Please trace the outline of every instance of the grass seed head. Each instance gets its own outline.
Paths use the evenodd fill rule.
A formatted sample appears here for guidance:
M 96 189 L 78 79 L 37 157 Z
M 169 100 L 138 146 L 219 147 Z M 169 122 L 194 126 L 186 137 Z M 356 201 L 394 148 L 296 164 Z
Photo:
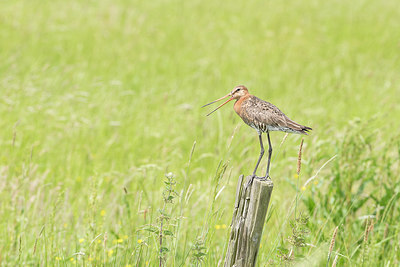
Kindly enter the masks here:
M 334 231 L 332 237 L 330 244 L 329 251 L 329 253 L 332 253 L 335 243 L 335 241 L 337 234 L 338 230 L 338 226 L 337 226 Z
M 301 164 L 302 150 L 304 139 L 305 138 L 302 138 L 301 143 L 299 149 L 298 155 L 297 168 L 297 174 L 298 176 L 301 170 Z

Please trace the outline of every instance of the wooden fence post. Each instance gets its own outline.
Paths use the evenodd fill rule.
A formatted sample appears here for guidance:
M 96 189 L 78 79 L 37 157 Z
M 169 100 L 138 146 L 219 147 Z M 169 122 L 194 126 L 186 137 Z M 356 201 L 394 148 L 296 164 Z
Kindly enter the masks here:
M 238 182 L 236 194 L 235 204 L 231 226 L 231 231 L 224 266 L 229 267 L 233 266 L 238 267 L 251 267 L 255 266 L 264 224 L 273 187 L 273 183 L 271 180 L 263 181 L 254 178 L 252 185 L 246 189 L 245 186 L 252 176 L 247 176 L 245 180 L 243 175 L 241 175 Z

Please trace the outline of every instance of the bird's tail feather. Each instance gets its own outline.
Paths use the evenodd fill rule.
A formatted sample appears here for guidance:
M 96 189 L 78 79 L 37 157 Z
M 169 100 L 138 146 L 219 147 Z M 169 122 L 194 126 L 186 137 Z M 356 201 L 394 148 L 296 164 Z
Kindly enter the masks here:
M 312 128 L 305 126 L 299 124 L 295 122 L 290 120 L 291 121 L 287 121 L 287 126 L 293 130 L 301 134 L 309 135 L 307 133 L 312 130 Z

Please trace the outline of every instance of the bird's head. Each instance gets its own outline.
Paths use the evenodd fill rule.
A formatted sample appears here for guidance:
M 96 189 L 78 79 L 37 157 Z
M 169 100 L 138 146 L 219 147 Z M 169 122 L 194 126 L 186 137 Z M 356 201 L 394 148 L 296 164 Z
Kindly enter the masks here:
M 229 97 L 229 99 L 227 100 L 207 115 L 207 116 L 214 112 L 227 103 L 233 100 L 238 100 L 242 97 L 248 95 L 248 89 L 243 85 L 238 85 L 240 86 L 236 86 L 230 93 L 225 96 L 211 102 L 201 107 L 204 107 Z
M 231 91 L 230 96 L 234 99 L 238 100 L 239 99 L 243 96 L 247 95 L 248 94 L 248 90 L 244 85 L 241 85 L 237 86 Z

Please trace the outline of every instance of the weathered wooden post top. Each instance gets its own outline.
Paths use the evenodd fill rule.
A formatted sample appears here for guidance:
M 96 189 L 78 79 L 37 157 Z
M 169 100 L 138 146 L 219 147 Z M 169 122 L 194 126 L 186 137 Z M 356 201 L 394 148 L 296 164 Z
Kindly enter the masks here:
M 263 230 L 265 220 L 273 188 L 273 182 L 270 180 L 262 180 L 254 179 L 251 185 L 246 186 L 251 178 L 251 176 L 247 176 L 245 180 L 242 174 L 240 175 L 237 187 L 236 197 L 231 226 L 231 231 L 224 266 L 229 267 L 233 266 L 240 267 L 255 266 Z

